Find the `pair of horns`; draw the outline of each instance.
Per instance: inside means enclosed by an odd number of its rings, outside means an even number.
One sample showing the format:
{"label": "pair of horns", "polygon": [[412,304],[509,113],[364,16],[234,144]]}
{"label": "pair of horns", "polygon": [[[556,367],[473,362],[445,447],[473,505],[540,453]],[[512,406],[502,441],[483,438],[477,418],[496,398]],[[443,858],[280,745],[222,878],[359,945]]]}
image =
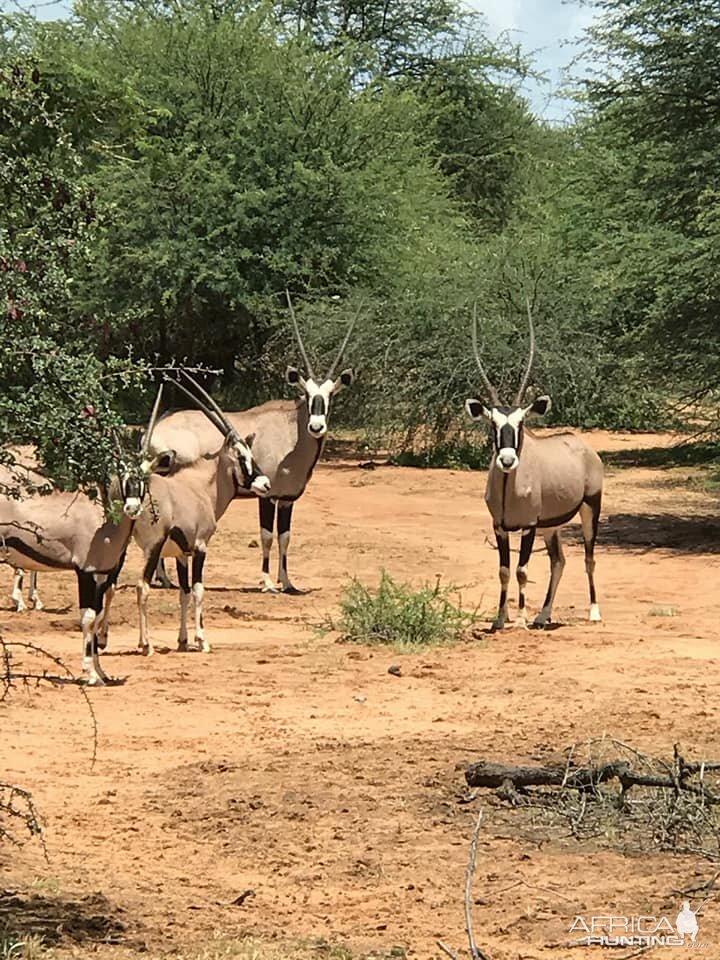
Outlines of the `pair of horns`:
{"label": "pair of horns", "polygon": [[[497,405],[499,401],[497,390],[490,381],[483,366],[480,356],[478,342],[478,330],[477,303],[474,303],[473,308],[472,339],[475,358],[483,383],[493,404]],[[532,312],[529,299],[526,297],[526,303],[530,336],[530,345],[528,361],[515,401],[518,406],[522,403],[528,385],[534,359],[535,347],[535,338]]]}
{"label": "pair of horns", "polygon": [[234,429],[217,403],[203,387],[183,368],[179,368],[179,373],[185,379],[192,389],[188,388],[180,379],[173,380],[174,385],[186,395],[206,416],[224,437],[234,433]]}
{"label": "pair of horns", "polygon": [[288,289],[286,287],[285,294],[292,321],[294,331],[308,374],[316,383],[323,382],[332,378],[348,344],[351,334],[362,310],[363,305],[362,301],[356,314],[350,322],[344,339],[334,361],[322,381],[318,381],[314,373],[305,349]]}

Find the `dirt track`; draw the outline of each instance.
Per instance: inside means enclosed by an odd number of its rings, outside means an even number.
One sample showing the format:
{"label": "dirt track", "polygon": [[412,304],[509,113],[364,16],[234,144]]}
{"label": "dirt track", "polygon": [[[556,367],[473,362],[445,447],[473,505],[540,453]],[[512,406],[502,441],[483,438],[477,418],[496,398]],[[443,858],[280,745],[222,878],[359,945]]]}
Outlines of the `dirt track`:
{"label": "dirt track", "polygon": [[[91,771],[88,720],[76,691],[46,689],[4,705],[3,776],[31,788],[46,821],[49,866],[31,846],[19,855],[4,847],[4,885],[48,899],[100,893],[107,899],[87,906],[122,925],[129,946],[153,951],[200,942],[213,933],[326,938],[360,953],[403,947],[416,958],[437,957],[436,936],[463,947],[462,886],[475,807],[458,805],[463,765],[472,759],[545,760],[574,741],[606,733],[665,756],[679,740],[690,755],[720,759],[717,567],[720,537],[717,499],[679,484],[690,470],[609,470],[597,566],[603,625],[589,625],[582,551],[572,536],[555,614],[566,625],[544,633],[511,632],[408,657],[391,650],[341,645],[315,628],[337,610],[339,590],[352,574],[375,582],[381,565],[403,580],[445,579],[464,586],[464,601],[491,611],[496,602],[496,560],[482,496],[483,478],[474,473],[383,468],[365,472],[350,464],[321,465],[296,513],[289,571],[304,597],[259,594],[256,510],[252,504],[234,503],[209,553],[205,621],[212,655],[175,653],[177,594],[153,590],[150,627],[160,652],[150,661],[137,656],[134,588],[139,556],[131,553],[117,601],[105,669],[128,678],[122,687],[91,691],[99,728],[98,762]],[[680,890],[713,876],[712,866],[691,856],[630,856],[568,838],[532,844],[491,809],[481,838],[476,890],[478,940],[495,960],[605,956],[601,950],[547,949],[550,942],[566,941],[573,917],[579,913],[677,914]],[[29,637],[76,665],[80,650],[71,577],[41,577],[45,612],[15,615],[3,600],[0,627],[8,638]],[[703,957],[720,957],[720,905],[709,901],[702,914]],[[547,562],[541,542],[530,565],[530,611],[538,609],[546,584]],[[590,438],[601,451],[663,442],[660,438],[594,436]],[[650,615],[672,605],[680,617]],[[255,890],[240,906],[231,902],[246,890]],[[401,663],[402,677],[387,674],[392,663]]]}

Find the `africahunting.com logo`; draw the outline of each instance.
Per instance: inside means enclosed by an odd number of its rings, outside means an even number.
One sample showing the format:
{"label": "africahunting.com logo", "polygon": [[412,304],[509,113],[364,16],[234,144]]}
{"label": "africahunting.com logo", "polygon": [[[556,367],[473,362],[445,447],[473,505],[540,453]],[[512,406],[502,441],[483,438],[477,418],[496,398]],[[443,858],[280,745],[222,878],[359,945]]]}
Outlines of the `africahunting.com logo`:
{"label": "africahunting.com logo", "polygon": [[684,901],[674,923],[666,916],[576,916],[568,931],[577,938],[577,945],[609,947],[623,947],[627,946],[652,947],[659,946],[704,948],[704,944],[698,941],[699,927],[697,916],[699,909],[692,911],[689,901]]}

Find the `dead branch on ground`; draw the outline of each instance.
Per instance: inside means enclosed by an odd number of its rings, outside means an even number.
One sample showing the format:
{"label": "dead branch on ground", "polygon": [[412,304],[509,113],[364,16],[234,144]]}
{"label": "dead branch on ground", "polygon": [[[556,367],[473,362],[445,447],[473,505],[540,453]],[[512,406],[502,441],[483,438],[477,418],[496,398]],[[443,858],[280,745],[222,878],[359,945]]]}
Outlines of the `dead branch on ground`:
{"label": "dead branch on ground", "polygon": [[[480,808],[471,840],[469,860],[466,873],[464,903],[466,932],[468,937],[469,949],[471,960],[490,960],[489,956],[478,947],[475,940],[472,917],[473,898],[472,887],[476,868],[478,839],[483,817],[483,812]],[[438,940],[436,945],[452,960],[459,960],[456,954],[442,941]]]}
{"label": "dead branch on ground", "polygon": [[493,789],[497,797],[517,808],[541,810],[540,819],[559,819],[569,825],[570,834],[577,839],[602,838],[625,843],[636,833],[643,849],[647,849],[648,841],[657,849],[696,854],[713,861],[720,861],[720,762],[712,760],[687,761],[676,743],[671,760],[652,757],[617,739],[602,737],[571,745],[563,761],[538,765],[518,765],[482,760],[470,764],[465,771],[465,780],[475,795],[481,789]]}

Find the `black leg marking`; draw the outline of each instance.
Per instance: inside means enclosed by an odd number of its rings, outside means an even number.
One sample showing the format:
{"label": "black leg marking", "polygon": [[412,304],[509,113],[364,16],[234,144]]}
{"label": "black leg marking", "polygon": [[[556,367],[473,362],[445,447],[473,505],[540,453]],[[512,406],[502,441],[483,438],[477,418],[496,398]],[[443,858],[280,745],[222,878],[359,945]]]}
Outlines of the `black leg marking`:
{"label": "black leg marking", "polygon": [[182,558],[178,557],[176,560],[176,569],[178,578],[179,586],[182,592],[186,594],[190,593],[190,586],[188,574],[188,565],[187,558],[183,557]]}
{"label": "black leg marking", "polygon": [[143,580],[149,585],[159,562],[164,544],[164,540],[153,547],[147,557],[143,571]]}
{"label": "black leg marking", "polygon": [[192,584],[202,583],[203,579],[203,570],[206,557],[206,552],[198,550],[193,554],[192,561]]}
{"label": "black leg marking", "polygon": [[277,530],[279,536],[290,531],[293,507],[293,503],[282,504],[278,507]]}

